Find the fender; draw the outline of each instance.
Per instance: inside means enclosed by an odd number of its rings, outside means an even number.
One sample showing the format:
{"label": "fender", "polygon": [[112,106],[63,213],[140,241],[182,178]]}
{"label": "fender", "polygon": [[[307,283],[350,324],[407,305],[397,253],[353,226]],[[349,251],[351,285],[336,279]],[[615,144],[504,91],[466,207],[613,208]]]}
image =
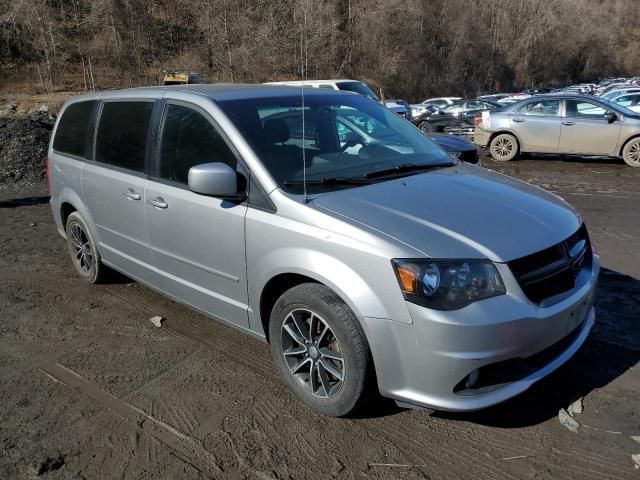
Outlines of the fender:
{"label": "fender", "polygon": [[[86,205],[77,193],[69,187],[65,186],[61,190],[58,197],[58,210],[57,215],[60,216],[60,209],[63,203],[69,203],[82,215],[90,231],[90,233],[95,240],[97,245],[101,245],[100,237],[94,221]],[[64,230],[65,226],[62,224],[63,232],[63,237],[67,238]]]}
{"label": "fender", "polygon": [[[280,274],[294,274],[303,275],[325,285],[341,297],[359,319],[366,334],[368,333],[364,316],[383,319],[392,319],[405,323],[413,323],[400,292],[393,290],[398,301],[382,302],[380,298],[385,292],[375,292],[362,277],[341,260],[323,252],[293,247],[277,249],[260,258],[257,262],[248,263],[248,275],[253,279],[249,284],[249,319],[251,329],[259,333],[264,333],[260,316],[260,301],[262,292],[269,281]],[[397,289],[397,283],[389,264],[389,277],[393,287]],[[393,312],[384,306],[393,306]]]}

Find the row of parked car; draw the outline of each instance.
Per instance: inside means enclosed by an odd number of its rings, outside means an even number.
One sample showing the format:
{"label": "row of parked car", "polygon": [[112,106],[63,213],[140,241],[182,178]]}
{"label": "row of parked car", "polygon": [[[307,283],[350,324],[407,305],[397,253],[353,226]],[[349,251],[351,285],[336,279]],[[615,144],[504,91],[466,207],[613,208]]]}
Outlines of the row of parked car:
{"label": "row of parked car", "polygon": [[[607,79],[598,83],[574,85],[562,89],[538,88],[515,93],[488,94],[469,99],[458,97],[440,97],[428,99],[419,104],[411,105],[400,99],[380,99],[364,82],[353,80],[316,80],[303,82],[306,87],[349,91],[366,96],[382,103],[389,109],[410,121],[453,156],[471,163],[479,163],[478,147],[487,148],[493,159],[500,161],[510,161],[525,153],[547,153],[622,157],[627,164],[635,167],[640,166],[640,77],[627,79]],[[302,82],[278,82],[289,85],[302,85]]]}

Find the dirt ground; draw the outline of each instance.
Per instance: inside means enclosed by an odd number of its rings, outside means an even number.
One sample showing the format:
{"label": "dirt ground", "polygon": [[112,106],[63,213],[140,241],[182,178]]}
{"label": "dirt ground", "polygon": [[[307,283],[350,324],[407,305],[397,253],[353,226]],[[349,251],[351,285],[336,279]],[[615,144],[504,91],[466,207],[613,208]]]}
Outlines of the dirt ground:
{"label": "dirt ground", "polygon": [[[333,419],[316,416],[295,400],[276,375],[265,344],[205,318],[124,277],[115,276],[109,284],[88,287],[75,277],[63,240],[56,234],[43,185],[14,184],[0,187],[0,478],[76,478],[383,479],[633,479],[640,478],[630,456],[640,453],[640,444],[630,437],[640,435],[640,285],[640,170],[625,166],[621,161],[536,158],[500,165],[487,160],[484,165],[542,186],[572,202],[583,216],[602,257],[604,267],[597,299],[598,321],[588,341],[569,363],[522,395],[495,408],[471,414],[449,414],[400,409],[381,399],[355,419]],[[558,410],[583,397],[584,413],[576,415],[578,434],[558,423]],[[167,318],[161,329],[153,326],[149,319],[156,314]]]}

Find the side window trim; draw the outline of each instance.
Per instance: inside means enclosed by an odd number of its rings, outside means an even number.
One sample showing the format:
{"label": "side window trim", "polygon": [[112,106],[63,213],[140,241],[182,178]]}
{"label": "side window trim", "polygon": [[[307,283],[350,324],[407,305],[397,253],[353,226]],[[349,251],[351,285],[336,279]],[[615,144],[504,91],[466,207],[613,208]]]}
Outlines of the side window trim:
{"label": "side window trim", "polygon": [[[95,120],[93,124],[93,129],[92,148],[90,149],[91,157],[91,162],[98,166],[120,172],[125,173],[143,178],[149,178],[148,172],[150,147],[149,141],[153,126],[153,122],[155,113],[159,99],[146,97],[142,98],[133,98],[111,98],[103,99],[98,101],[99,105],[95,113]],[[145,146],[145,160],[143,172],[138,171],[102,162],[96,160],[97,138],[98,129],[104,108],[105,103],[117,103],[120,102],[154,102],[149,128],[147,135],[147,142]]]}

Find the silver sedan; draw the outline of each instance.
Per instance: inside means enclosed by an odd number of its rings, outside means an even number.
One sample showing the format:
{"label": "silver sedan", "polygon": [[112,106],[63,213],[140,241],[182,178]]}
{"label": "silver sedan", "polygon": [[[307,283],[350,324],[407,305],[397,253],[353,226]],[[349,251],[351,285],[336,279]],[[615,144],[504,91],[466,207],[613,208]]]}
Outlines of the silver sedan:
{"label": "silver sedan", "polygon": [[488,148],[493,159],[500,161],[508,161],[517,158],[520,153],[550,153],[622,157],[627,164],[634,167],[640,167],[640,114],[618,104],[588,96],[576,95],[546,96],[532,98],[497,110],[483,112],[476,117],[475,122],[474,142],[479,146]]}

